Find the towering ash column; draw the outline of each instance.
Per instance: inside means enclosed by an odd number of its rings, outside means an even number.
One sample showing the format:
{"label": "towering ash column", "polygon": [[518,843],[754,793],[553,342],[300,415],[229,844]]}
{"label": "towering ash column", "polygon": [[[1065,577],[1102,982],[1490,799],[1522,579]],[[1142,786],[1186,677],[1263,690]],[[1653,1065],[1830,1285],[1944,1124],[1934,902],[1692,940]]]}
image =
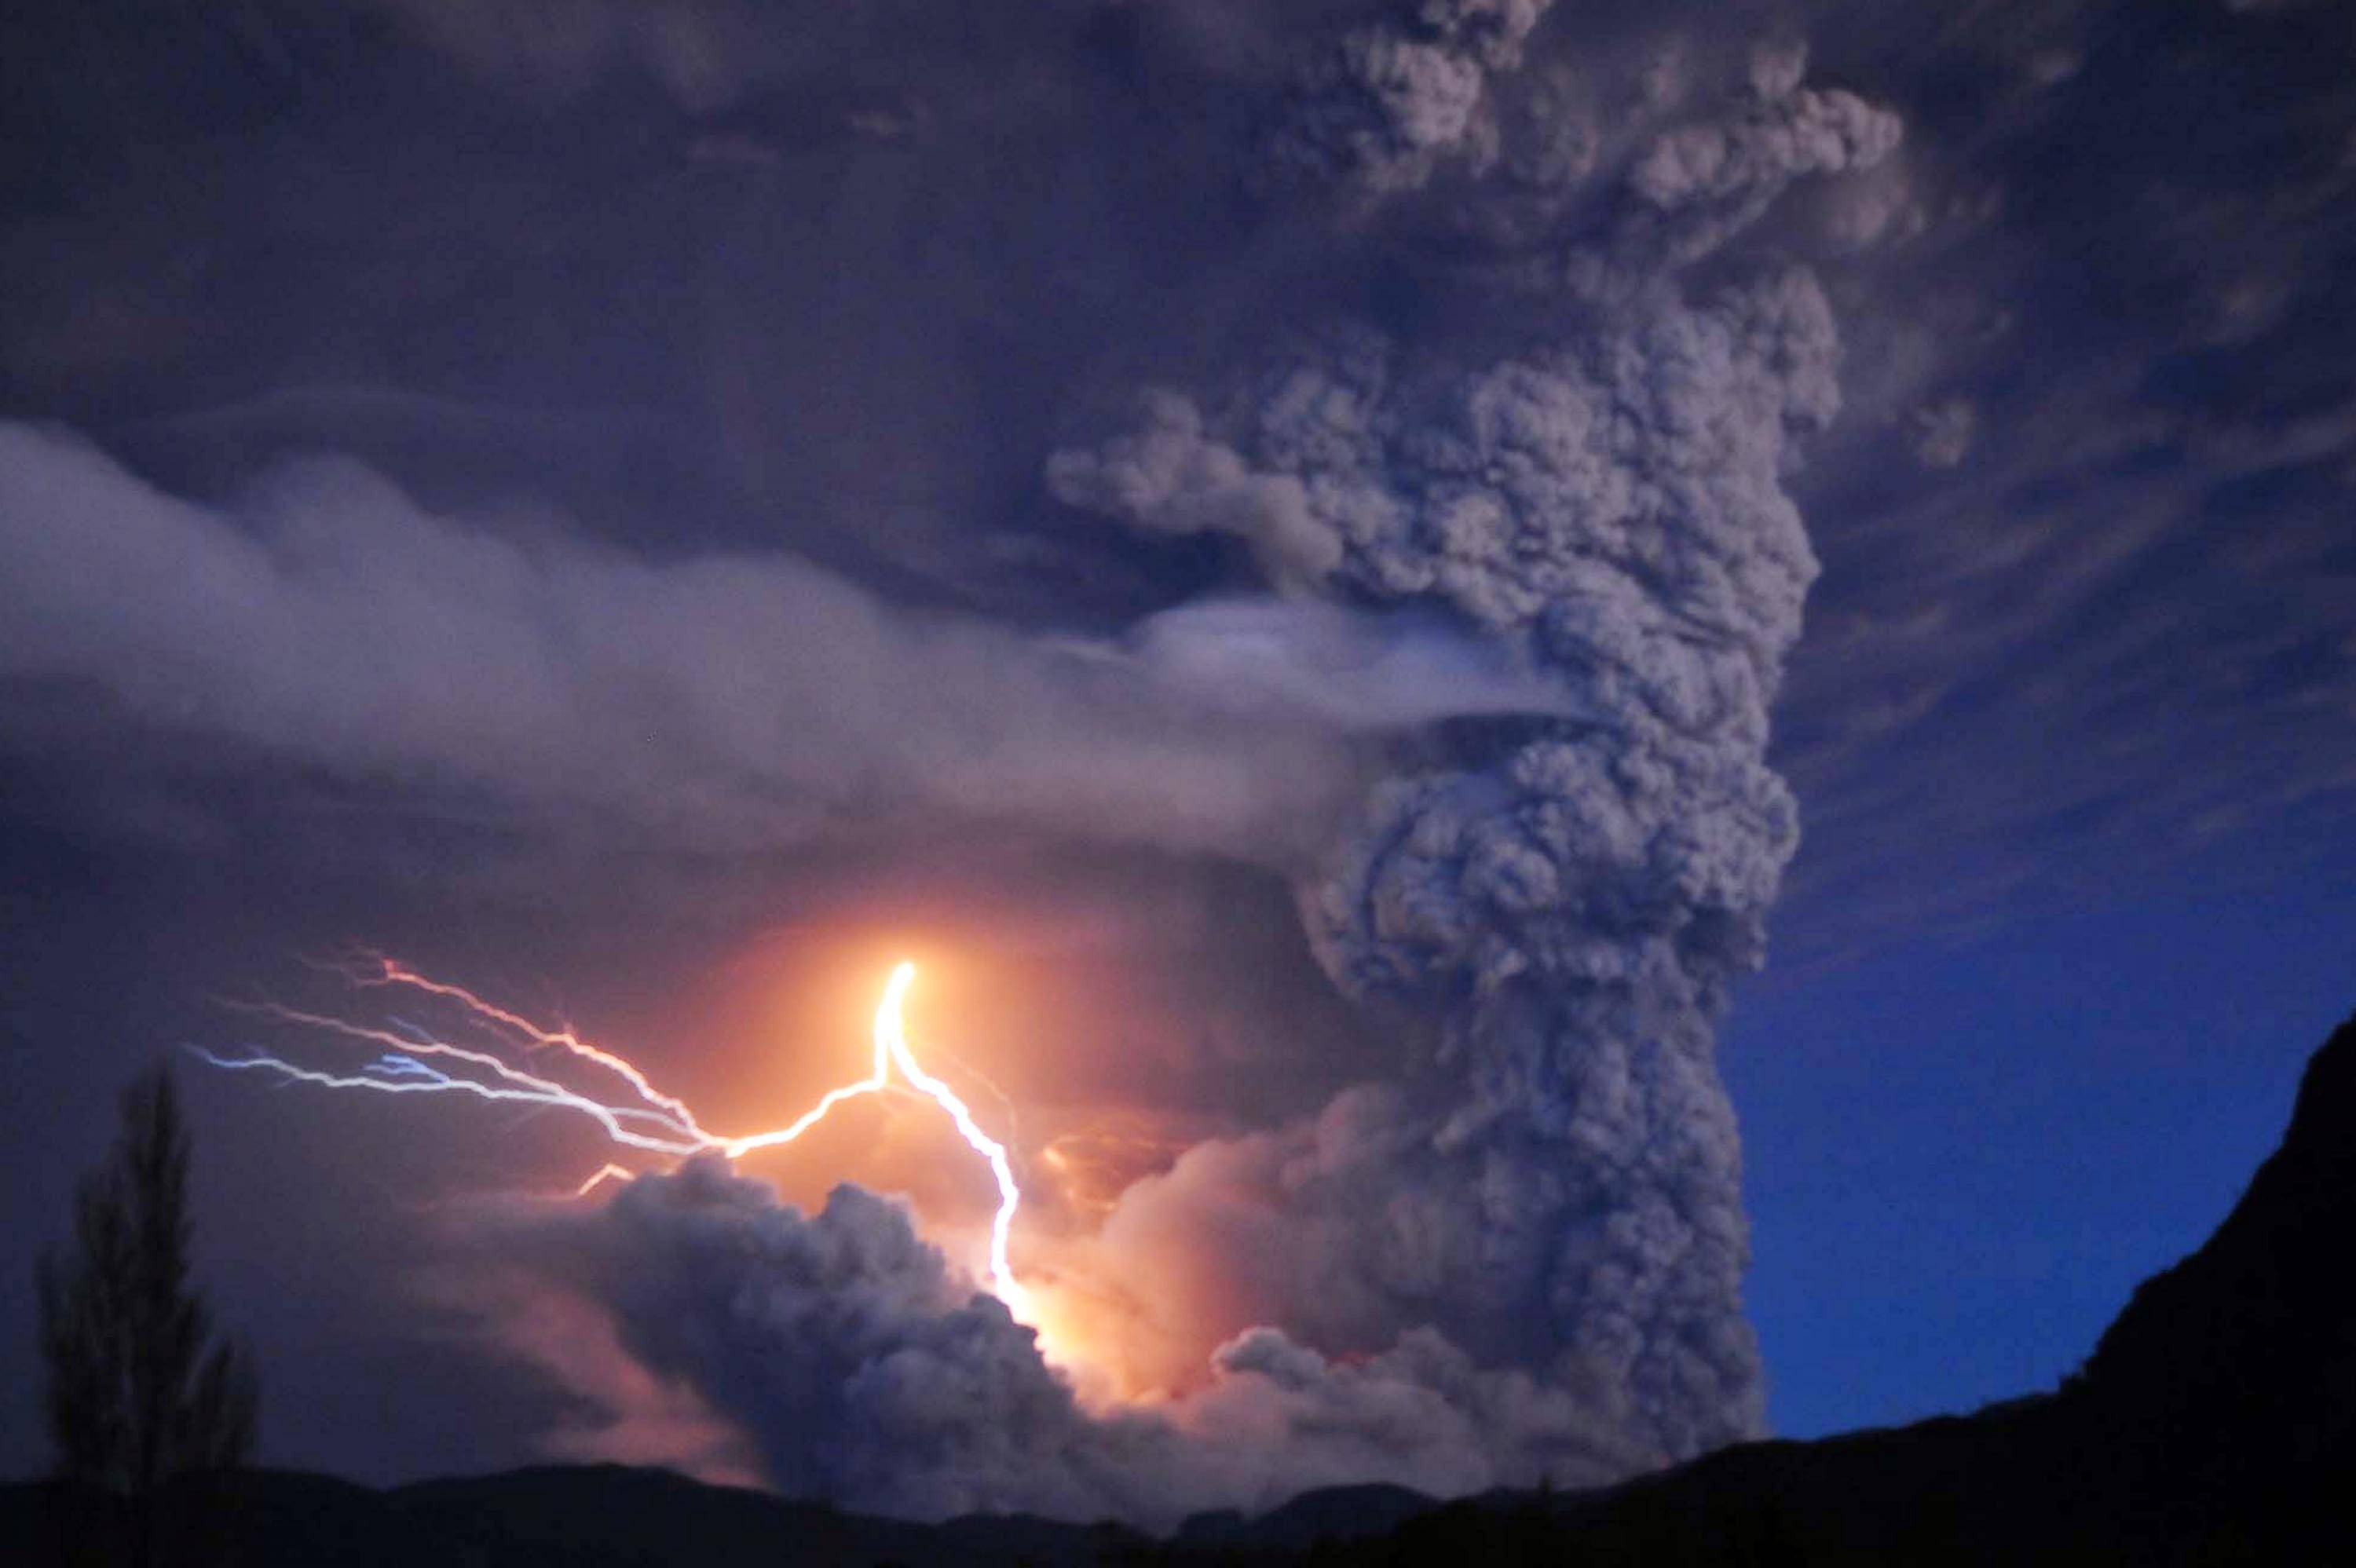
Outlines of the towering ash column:
{"label": "towering ash column", "polygon": [[1383,519],[1350,542],[1345,578],[1365,593],[1436,594],[1559,684],[1574,718],[1477,728],[1436,743],[1430,762],[1380,789],[1369,830],[1303,900],[1321,959],[1354,995],[1439,1011],[1460,1098],[1430,1145],[1434,1176],[1463,1187],[1480,1241],[1472,1275],[1431,1302],[1443,1328],[1622,1405],[1628,1435],[1669,1456],[1751,1434],[1762,1416],[1756,1350],[1739,1307],[1746,1246],[1734,1119],[1711,1061],[1711,1029],[1730,977],[1760,958],[1763,916],[1797,838],[1791,797],[1763,763],[1767,709],[1815,568],[1795,513],[1776,485],[1787,432],[1824,419],[1832,408],[1830,320],[1815,287],[1795,274],[1737,291],[1698,310],[1664,300],[1590,339],[1413,389],[1382,443]]}
{"label": "towering ash column", "polygon": [[1798,837],[1793,800],[1764,762],[1769,710],[1816,565],[1783,482],[1796,437],[1829,421],[1837,404],[1834,321],[1815,278],[1791,264],[1730,266],[1724,250],[1797,176],[1870,166],[1897,144],[1896,118],[1847,93],[1802,90],[1797,53],[1759,55],[1749,91],[1713,118],[1641,111],[1659,126],[1614,146],[1560,75],[1512,88],[1541,7],[1468,5],[1355,35],[1279,140],[1291,160],[1358,185],[1361,236],[1399,190],[1452,178],[1408,220],[1462,239],[1432,321],[1412,332],[1322,327],[1213,396],[1157,389],[1120,436],[1056,458],[1048,479],[1061,497],[1148,530],[1237,534],[1279,588],[1359,605],[1421,609],[1476,631],[1559,698],[1542,717],[1459,721],[1408,740],[1358,835],[1300,895],[1316,953],[1336,983],[1378,1015],[1406,1011],[1435,1021],[1440,1043],[1426,1081],[1350,1123],[1387,1146],[1344,1195],[1301,1187],[1302,1226],[1335,1253],[1284,1322],[1319,1349],[1361,1351],[1406,1328],[1432,1326],[1486,1365],[1526,1368],[1644,1456],[1674,1457],[1756,1432],[1763,1415],[1757,1351],[1739,1300],[1747,1253],[1735,1121],[1713,1062],[1713,1029],[1732,977],[1761,959],[1764,915]]}

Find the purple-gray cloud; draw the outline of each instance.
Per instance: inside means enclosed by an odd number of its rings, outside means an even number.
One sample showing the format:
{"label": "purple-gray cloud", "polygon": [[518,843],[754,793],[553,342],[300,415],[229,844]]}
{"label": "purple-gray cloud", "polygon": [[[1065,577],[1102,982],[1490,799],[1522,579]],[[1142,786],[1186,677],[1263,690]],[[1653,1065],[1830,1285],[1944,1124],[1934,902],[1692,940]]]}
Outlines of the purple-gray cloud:
{"label": "purple-gray cloud", "polygon": [[584,810],[685,848],[773,847],[820,834],[830,821],[929,811],[1166,844],[1263,852],[1301,841],[1297,826],[1338,802],[1357,768],[1347,737],[1538,700],[1448,637],[1308,605],[1238,604],[1156,617],[1130,643],[1032,637],[967,617],[898,612],[851,583],[787,556],[746,552],[658,564],[543,527],[503,528],[434,516],[359,464],[324,460],[286,467],[227,511],[165,496],[81,440],[53,431],[0,425],[0,540],[13,564],[0,591],[0,676],[89,686],[134,723],[244,741],[276,756],[366,779],[413,778],[523,805]]}

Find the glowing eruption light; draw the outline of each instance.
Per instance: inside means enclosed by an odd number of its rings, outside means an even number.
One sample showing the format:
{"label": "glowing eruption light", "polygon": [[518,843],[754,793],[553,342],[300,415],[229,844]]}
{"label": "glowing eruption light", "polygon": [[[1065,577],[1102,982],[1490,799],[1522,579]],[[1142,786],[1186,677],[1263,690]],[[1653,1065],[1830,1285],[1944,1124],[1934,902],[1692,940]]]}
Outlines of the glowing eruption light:
{"label": "glowing eruption light", "polygon": [[[781,1127],[729,1138],[708,1131],[681,1100],[659,1091],[636,1065],[563,1029],[552,1031],[461,987],[432,979],[389,958],[374,957],[368,968],[336,967],[358,986],[407,988],[454,1003],[487,1033],[530,1051],[562,1051],[605,1070],[627,1084],[637,1103],[605,1101],[521,1067],[493,1051],[458,1045],[401,1019],[385,1029],[271,1003],[230,1004],[281,1022],[311,1028],[378,1048],[379,1055],[355,1074],[314,1070],[262,1051],[233,1059],[194,1047],[195,1054],[223,1070],[263,1072],[285,1081],[389,1093],[464,1093],[483,1099],[557,1107],[590,1117],[618,1145],[673,1157],[714,1151],[733,1161],[751,1152],[792,1143],[848,1099],[899,1089],[894,1072],[916,1094],[937,1104],[991,1169],[1000,1194],[988,1246],[991,1290],[1018,1316],[1029,1303],[1009,1264],[1009,1234],[1021,1196],[1007,1147],[983,1132],[962,1098],[922,1067],[907,1040],[902,1008],[916,969],[905,961],[893,969],[874,1019],[870,1074],[830,1091],[802,1116]],[[608,1178],[629,1179],[627,1168],[607,1162],[577,1190],[585,1195]]]}

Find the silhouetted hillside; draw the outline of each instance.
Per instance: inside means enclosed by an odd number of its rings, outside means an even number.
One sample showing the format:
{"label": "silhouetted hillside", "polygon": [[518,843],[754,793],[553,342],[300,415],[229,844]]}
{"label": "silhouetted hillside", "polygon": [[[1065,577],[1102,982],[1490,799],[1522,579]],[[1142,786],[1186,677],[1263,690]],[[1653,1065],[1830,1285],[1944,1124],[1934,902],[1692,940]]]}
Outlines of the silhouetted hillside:
{"label": "silhouetted hillside", "polygon": [[2356,1020],[2351,1020],[2310,1061],[2285,1139],[2219,1230],[2195,1253],[2142,1285],[2100,1341],[2072,1393],[2110,1425],[2147,1499],[2190,1526],[2215,1513],[2298,1509],[2311,1479],[2356,1480],[2356,1304],[2346,1269],[2356,1260]]}
{"label": "silhouetted hillside", "polygon": [[2081,1371],[2057,1392],[1899,1429],[1734,1447],[1600,1495],[1569,1499],[1489,1499],[1432,1509],[1380,1541],[1327,1550],[1317,1560],[1355,1563],[1464,1561],[1688,1564],[1908,1563],[2337,1563],[2356,1562],[2356,1314],[2340,1272],[2356,1243],[2356,1019],[2350,1020],[2310,1061],[2286,1137],[2215,1234],[2199,1251],[2139,1287]]}
{"label": "silhouetted hillside", "polygon": [[1309,1548],[1321,1542],[1355,1541],[1386,1535],[1411,1518],[1436,1507],[1434,1499],[1398,1486],[1375,1484],[1323,1488],[1301,1495],[1263,1515],[1250,1519],[1232,1509],[1197,1515],[1186,1520],[1171,1543],[1179,1548],[1224,1551],[1244,1548],[1266,1552],[1287,1552]]}
{"label": "silhouetted hillside", "polygon": [[[383,1566],[691,1564],[695,1568],[815,1563],[1415,1563],[1785,1565],[1831,1563],[2334,1563],[2356,1561],[2356,1319],[2339,1272],[2356,1240],[2356,1019],[2309,1062],[2285,1140],[2207,1244],[2137,1289],[2078,1375],[2059,1391],[1898,1429],[1738,1446],[1599,1494],[1494,1496],[1432,1508],[1395,1487],[1346,1488],[1308,1494],[1259,1519],[1201,1515],[1164,1544],[1119,1528],[991,1517],[927,1526],[864,1518],[658,1472],[613,1467],[544,1468],[378,1491],[310,1475],[245,1473],[170,1499],[166,1562]],[[26,1564],[131,1561],[132,1524],[109,1499],[58,1487],[0,1488],[0,1562]]]}
{"label": "silhouetted hillside", "polygon": [[[1076,1526],[1019,1517],[961,1520],[937,1526],[862,1517],[744,1489],[708,1486],[669,1472],[604,1466],[538,1468],[377,1490],[316,1476],[262,1470],[179,1488],[167,1501],[163,1563],[380,1568],[469,1568],[474,1565],[620,1568],[678,1563],[704,1568],[773,1568],[787,1563],[1040,1564],[1113,1563],[1144,1551],[1145,1539],[1116,1526]],[[132,1521],[109,1500],[70,1488],[14,1487],[0,1494],[0,1563],[112,1563],[136,1560]]]}

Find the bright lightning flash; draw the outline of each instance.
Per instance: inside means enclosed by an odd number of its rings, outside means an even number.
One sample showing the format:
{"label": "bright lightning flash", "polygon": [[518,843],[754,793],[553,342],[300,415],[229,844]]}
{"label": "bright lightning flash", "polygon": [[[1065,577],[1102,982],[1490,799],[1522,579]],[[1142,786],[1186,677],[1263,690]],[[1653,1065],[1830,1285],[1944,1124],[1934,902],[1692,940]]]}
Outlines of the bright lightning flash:
{"label": "bright lightning flash", "polygon": [[[366,966],[333,965],[335,971],[358,986],[406,988],[452,1003],[487,1037],[522,1052],[561,1051],[601,1068],[626,1083],[637,1103],[605,1101],[517,1065],[496,1052],[455,1044],[402,1019],[384,1029],[266,1002],[228,1004],[245,1011],[373,1046],[380,1053],[356,1073],[336,1073],[302,1066],[262,1051],[231,1059],[192,1046],[193,1052],[214,1066],[233,1071],[260,1071],[285,1082],[391,1093],[455,1093],[569,1110],[595,1121],[616,1145],[677,1157],[712,1150],[734,1161],[751,1152],[792,1143],[846,1100],[898,1088],[892,1073],[939,1107],[991,1171],[999,1192],[987,1259],[991,1288],[1010,1310],[1022,1317],[1030,1304],[1008,1261],[1009,1235],[1021,1197],[1008,1148],[982,1131],[963,1099],[921,1066],[907,1039],[902,1006],[916,973],[905,961],[893,969],[874,1019],[870,1074],[830,1091],[803,1115],[785,1126],[731,1138],[708,1132],[681,1100],[662,1093],[628,1060],[583,1040],[572,1029],[550,1030],[463,987],[429,978],[388,957],[372,956]],[[633,1172],[607,1162],[578,1189],[584,1196],[608,1179],[628,1179]],[[463,1065],[446,1069],[429,1058]]]}

